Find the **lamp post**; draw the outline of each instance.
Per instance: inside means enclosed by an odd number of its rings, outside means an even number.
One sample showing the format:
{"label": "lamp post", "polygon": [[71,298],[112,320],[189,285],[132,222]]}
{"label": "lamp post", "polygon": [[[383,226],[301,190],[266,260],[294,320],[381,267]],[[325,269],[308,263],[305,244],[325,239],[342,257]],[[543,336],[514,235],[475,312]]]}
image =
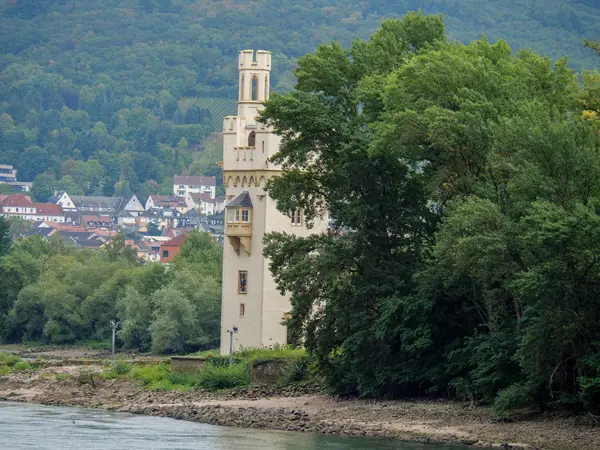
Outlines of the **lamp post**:
{"label": "lamp post", "polygon": [[110,320],[110,325],[112,329],[112,349],[111,356],[112,366],[116,365],[115,364],[115,336],[117,324],[118,323],[114,320]]}
{"label": "lamp post", "polygon": [[238,333],[238,330],[237,326],[234,325],[231,330],[227,330],[230,336],[229,356],[229,364],[231,367],[232,363],[233,343],[233,335],[234,333]]}

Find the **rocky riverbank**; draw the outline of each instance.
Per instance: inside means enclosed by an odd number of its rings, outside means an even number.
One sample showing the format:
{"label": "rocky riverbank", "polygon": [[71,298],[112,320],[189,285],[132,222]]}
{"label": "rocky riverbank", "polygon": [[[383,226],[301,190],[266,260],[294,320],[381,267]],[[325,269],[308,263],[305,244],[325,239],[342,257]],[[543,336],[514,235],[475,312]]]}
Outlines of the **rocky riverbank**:
{"label": "rocky riverbank", "polygon": [[365,436],[385,436],[393,438],[433,442],[459,443],[479,447],[556,450],[590,450],[599,448],[600,428],[591,417],[536,417],[508,423],[497,423],[491,420],[488,409],[444,401],[434,402],[343,400],[330,397],[306,387],[289,387],[282,389],[270,387],[257,387],[235,390],[217,394],[202,391],[166,392],[149,391],[142,388],[136,382],[117,380],[104,380],[99,375],[89,376],[95,371],[101,371],[100,367],[65,367],[48,368],[31,373],[16,373],[0,378],[0,400],[33,402],[52,405],[93,407],[116,411],[167,417],[226,426],[313,432],[331,434]]}

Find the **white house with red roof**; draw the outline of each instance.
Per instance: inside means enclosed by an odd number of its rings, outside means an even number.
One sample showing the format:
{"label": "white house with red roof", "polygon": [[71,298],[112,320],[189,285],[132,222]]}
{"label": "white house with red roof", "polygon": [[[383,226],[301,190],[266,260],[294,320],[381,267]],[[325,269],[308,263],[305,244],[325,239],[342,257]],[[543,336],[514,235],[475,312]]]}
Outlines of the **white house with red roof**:
{"label": "white house with red roof", "polygon": [[1,212],[3,216],[7,218],[14,217],[18,217],[26,220],[37,221],[47,221],[61,223],[65,223],[65,217],[61,205],[57,204],[33,203],[29,196],[20,194],[3,196],[0,200]]}

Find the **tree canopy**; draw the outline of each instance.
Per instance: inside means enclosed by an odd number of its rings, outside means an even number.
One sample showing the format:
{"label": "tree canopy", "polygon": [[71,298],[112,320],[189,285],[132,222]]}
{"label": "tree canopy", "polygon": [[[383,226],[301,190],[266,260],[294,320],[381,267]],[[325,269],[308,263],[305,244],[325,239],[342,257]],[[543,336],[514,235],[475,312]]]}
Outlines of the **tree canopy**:
{"label": "tree canopy", "polygon": [[117,236],[112,243],[99,251],[80,250],[65,246],[59,236],[53,236],[49,242],[37,236],[14,242],[8,253],[0,259],[0,279],[4,287],[0,299],[0,338],[7,342],[36,341],[58,344],[71,344],[87,340],[103,340],[110,337],[110,320],[118,318],[120,346],[163,353],[190,351],[218,346],[220,313],[221,246],[207,234],[192,231],[169,271],[162,265],[157,263],[142,265],[136,261],[135,251],[126,245],[122,236]]}
{"label": "tree canopy", "polygon": [[598,248],[600,177],[597,74],[587,73],[582,87],[564,58],[555,62],[527,50],[513,55],[507,42],[481,39],[467,45],[447,41],[442,17],[410,13],[400,20],[388,20],[367,40],[355,40],[347,50],[333,42],[299,59],[296,89],[285,95],[274,94],[260,118],[282,136],[281,151],[272,158],[289,171],[268,183],[268,191],[284,213],[303,207],[308,220],[327,215],[334,225],[329,233],[300,237],[275,232],[266,237],[265,253],[280,289],[292,295],[291,334],[315,356],[331,388],[338,392],[371,396],[407,396],[427,393],[448,394],[477,401],[493,402],[499,416],[520,405],[581,405],[596,409],[600,404],[600,321]]}

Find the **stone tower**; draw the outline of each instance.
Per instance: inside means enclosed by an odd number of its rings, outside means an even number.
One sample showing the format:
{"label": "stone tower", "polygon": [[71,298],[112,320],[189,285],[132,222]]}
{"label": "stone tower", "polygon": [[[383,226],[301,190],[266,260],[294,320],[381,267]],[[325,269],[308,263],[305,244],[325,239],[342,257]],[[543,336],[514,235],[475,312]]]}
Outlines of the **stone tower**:
{"label": "stone tower", "polygon": [[281,174],[281,169],[269,163],[268,159],[278,151],[280,138],[271,132],[265,125],[257,123],[256,119],[264,103],[269,97],[271,61],[271,53],[263,50],[244,50],[239,53],[239,95],[237,116],[228,116],[224,120],[223,176],[226,192],[225,230],[223,270],[221,330],[221,354],[229,353],[229,339],[227,333],[234,325],[239,329],[233,340],[234,350],[244,347],[262,347],[287,343],[287,329],[281,324],[290,309],[289,299],[279,293],[268,267],[268,261],[263,255],[262,239],[266,233],[277,231],[300,235],[323,231],[323,225],[318,223],[309,231],[305,226],[302,211],[296,211],[290,218],[277,210],[274,201],[265,193],[264,186],[269,178]]}

